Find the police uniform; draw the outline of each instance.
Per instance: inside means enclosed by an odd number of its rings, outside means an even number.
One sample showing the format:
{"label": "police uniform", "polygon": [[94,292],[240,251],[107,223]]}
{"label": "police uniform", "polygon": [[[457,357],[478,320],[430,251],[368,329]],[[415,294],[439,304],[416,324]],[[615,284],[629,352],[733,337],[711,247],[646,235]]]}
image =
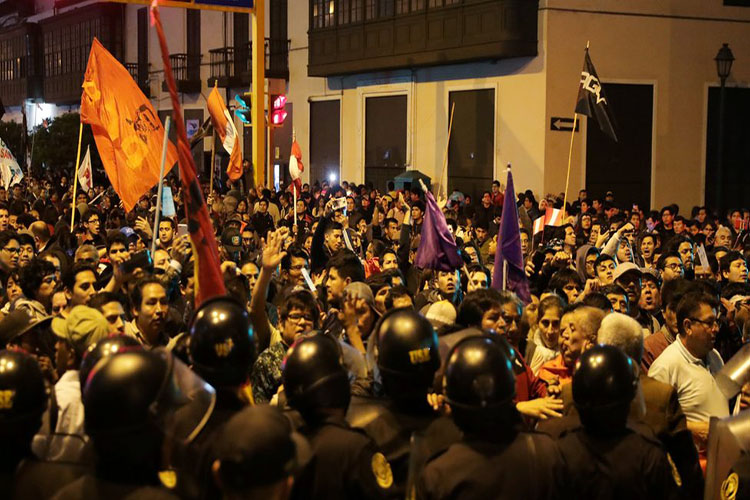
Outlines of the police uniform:
{"label": "police uniform", "polygon": [[152,500],[172,500],[180,498],[155,483],[152,485],[130,484],[109,481],[90,475],[86,475],[61,489],[52,499],[57,500],[78,500],[82,499],[91,500],[110,500],[114,499],[125,500],[147,499]]}
{"label": "police uniform", "polygon": [[409,470],[412,434],[419,433],[423,436],[424,459],[446,449],[461,438],[461,433],[449,418],[439,416],[425,403],[417,405],[410,411],[400,408],[392,401],[386,398],[353,397],[346,419],[354,427],[364,430],[382,452],[392,468],[396,488],[401,494],[405,491]]}
{"label": "police uniform", "polygon": [[540,499],[569,498],[563,489],[564,479],[564,468],[559,452],[549,436],[536,433],[519,432],[505,440],[491,440],[484,437],[471,437],[454,445],[428,462],[418,482],[417,497],[424,499],[443,499],[447,498],[480,499],[500,498],[507,499]]}
{"label": "police uniform", "polygon": [[679,493],[667,457],[658,440],[626,428],[619,433],[605,436],[593,435],[579,427],[563,433],[558,442],[558,446],[565,462],[567,473],[567,482],[569,489],[578,499],[661,499],[679,498]]}
{"label": "police uniform", "polygon": [[318,425],[304,426],[299,430],[309,441],[314,457],[295,483],[292,498],[307,499],[384,498],[393,495],[393,474],[390,466],[384,455],[377,451],[375,444],[363,431],[351,428],[342,417],[329,417]]}

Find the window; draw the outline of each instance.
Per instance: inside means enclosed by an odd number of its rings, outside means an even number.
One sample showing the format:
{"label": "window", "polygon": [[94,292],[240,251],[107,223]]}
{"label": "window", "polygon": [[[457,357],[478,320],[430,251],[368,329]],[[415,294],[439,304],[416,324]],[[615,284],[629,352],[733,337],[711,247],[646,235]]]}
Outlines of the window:
{"label": "window", "polygon": [[338,183],[340,168],[340,100],[327,100],[325,101],[314,101],[310,103],[310,183],[312,184],[316,181],[330,180],[334,178]]}
{"label": "window", "polygon": [[386,188],[387,182],[405,170],[407,149],[407,95],[397,95],[396,96],[374,97],[367,98],[365,104],[365,182],[372,182],[374,186],[382,191]]}
{"label": "window", "polygon": [[370,20],[375,19],[376,15],[376,0],[365,0],[365,16],[366,20]]}
{"label": "window", "polygon": [[455,108],[448,155],[448,193],[456,188],[478,200],[483,190],[492,183],[494,170],[495,100],[495,89],[482,89],[478,90],[456,91],[449,93],[449,105],[446,111],[449,117],[451,108],[455,103]]}

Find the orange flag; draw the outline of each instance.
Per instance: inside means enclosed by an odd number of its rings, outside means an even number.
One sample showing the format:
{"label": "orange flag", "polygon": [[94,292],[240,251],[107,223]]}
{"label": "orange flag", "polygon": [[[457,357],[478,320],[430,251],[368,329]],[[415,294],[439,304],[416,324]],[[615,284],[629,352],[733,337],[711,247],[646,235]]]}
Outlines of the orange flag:
{"label": "orange flag", "polygon": [[227,171],[229,178],[234,181],[240,178],[243,173],[241,152],[240,150],[238,133],[224,101],[216,87],[214,87],[207,100],[207,105],[213,127],[217,132],[224,148],[230,155],[230,159]]}
{"label": "orange flag", "polygon": [[[84,79],[80,111],[81,121],[91,126],[102,162],[111,184],[122,200],[127,211],[131,210],[142,196],[158,183],[164,132],[163,126],[150,102],[143,94],[125,67],[94,38]],[[177,160],[177,152],[171,141],[168,146],[165,174],[169,172]]]}

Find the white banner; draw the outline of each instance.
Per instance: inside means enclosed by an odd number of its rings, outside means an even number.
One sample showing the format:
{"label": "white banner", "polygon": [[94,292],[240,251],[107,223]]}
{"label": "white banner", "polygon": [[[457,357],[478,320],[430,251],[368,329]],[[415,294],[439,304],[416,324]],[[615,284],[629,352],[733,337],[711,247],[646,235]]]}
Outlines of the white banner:
{"label": "white banner", "polygon": [[87,147],[87,151],[85,156],[82,161],[78,171],[78,176],[79,182],[83,191],[87,192],[94,187],[93,186],[92,167],[90,157],[90,147]]}
{"label": "white banner", "polygon": [[20,182],[24,175],[20,167],[11,152],[0,138],[0,175],[3,185],[6,190],[10,187]]}

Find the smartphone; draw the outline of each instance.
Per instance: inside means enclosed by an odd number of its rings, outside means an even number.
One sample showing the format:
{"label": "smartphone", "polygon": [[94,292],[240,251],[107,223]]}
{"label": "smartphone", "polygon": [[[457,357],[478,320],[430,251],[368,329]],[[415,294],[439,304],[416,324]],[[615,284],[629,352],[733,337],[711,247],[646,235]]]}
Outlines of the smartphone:
{"label": "smartphone", "polygon": [[178,230],[177,232],[178,236],[183,236],[188,234],[188,228],[187,224],[178,224]]}

